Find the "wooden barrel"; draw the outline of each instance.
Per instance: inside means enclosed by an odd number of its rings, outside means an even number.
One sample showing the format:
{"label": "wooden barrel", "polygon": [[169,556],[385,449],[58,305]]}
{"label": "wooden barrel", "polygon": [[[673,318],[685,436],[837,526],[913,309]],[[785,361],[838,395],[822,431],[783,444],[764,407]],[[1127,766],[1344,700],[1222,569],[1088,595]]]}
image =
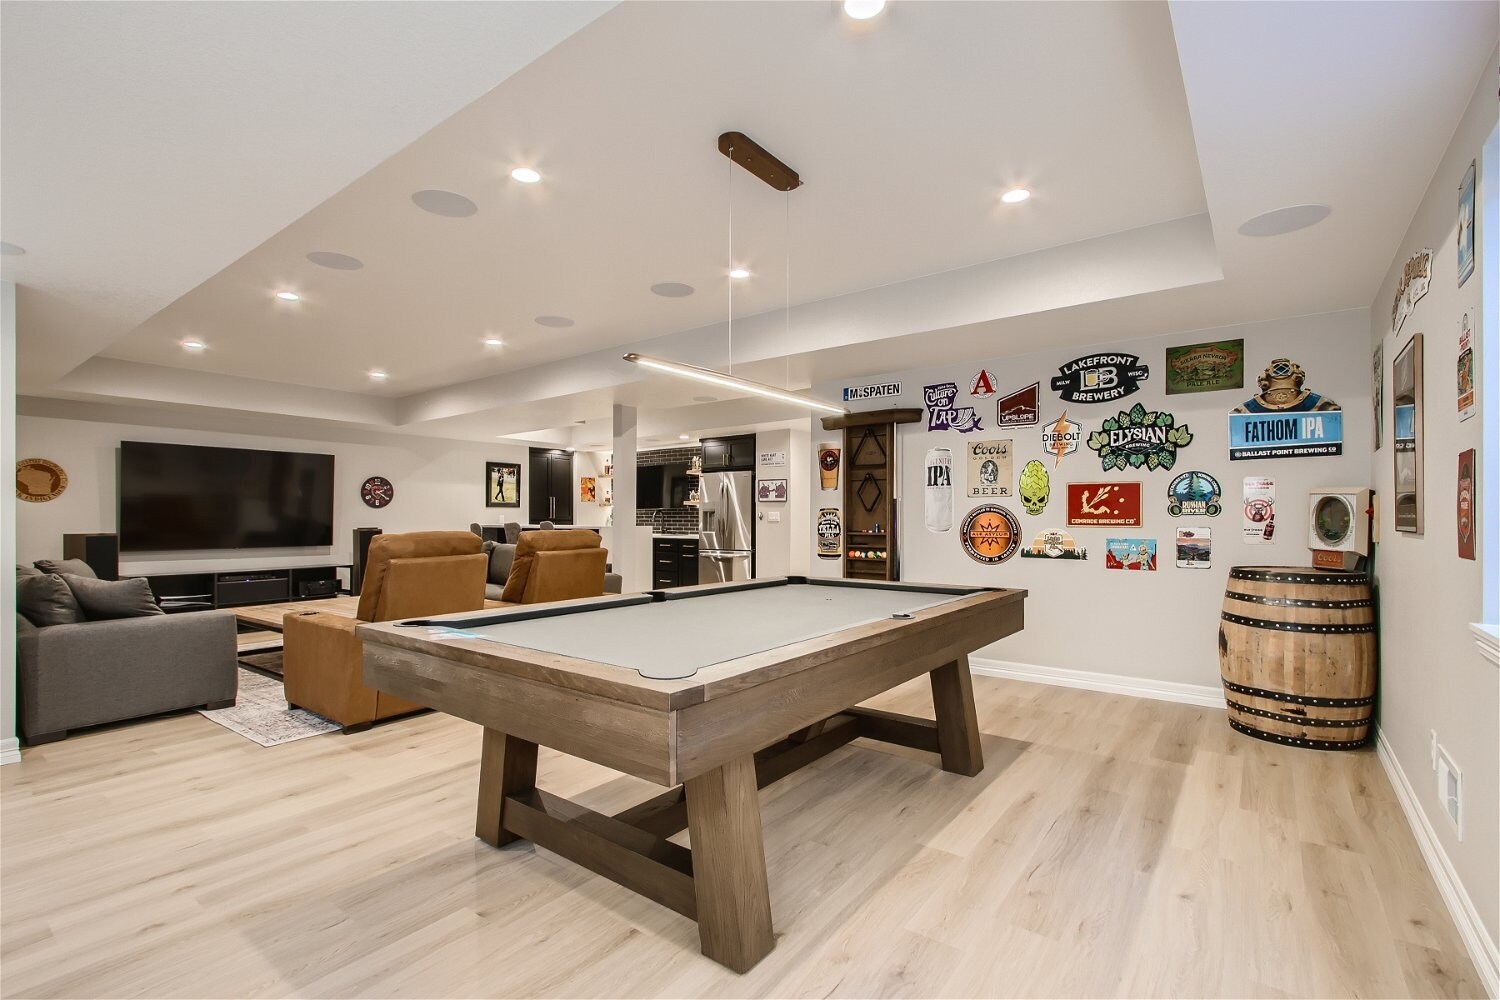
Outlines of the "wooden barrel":
{"label": "wooden barrel", "polygon": [[1230,725],[1238,732],[1271,742],[1324,750],[1351,749],[1364,745],[1370,737],[1376,678],[1375,610],[1369,578],[1359,573],[1311,568],[1246,566],[1231,568],[1221,617],[1219,651]]}

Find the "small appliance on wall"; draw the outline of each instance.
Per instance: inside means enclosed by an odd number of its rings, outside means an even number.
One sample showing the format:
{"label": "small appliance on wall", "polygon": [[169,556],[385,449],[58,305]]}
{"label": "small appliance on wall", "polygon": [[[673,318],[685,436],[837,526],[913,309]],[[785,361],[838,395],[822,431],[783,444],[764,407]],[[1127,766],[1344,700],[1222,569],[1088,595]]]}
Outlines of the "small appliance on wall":
{"label": "small appliance on wall", "polygon": [[1311,491],[1309,498],[1308,543],[1313,555],[1313,564],[1320,568],[1352,570],[1357,568],[1360,560],[1370,554],[1370,524],[1373,507],[1373,495],[1371,489],[1354,487],[1330,487]]}

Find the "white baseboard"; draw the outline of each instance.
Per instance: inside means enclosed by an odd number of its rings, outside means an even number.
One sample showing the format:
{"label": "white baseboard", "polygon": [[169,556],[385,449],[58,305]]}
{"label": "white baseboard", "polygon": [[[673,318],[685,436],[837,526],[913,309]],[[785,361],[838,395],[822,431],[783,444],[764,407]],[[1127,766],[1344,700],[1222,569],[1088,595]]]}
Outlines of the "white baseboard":
{"label": "white baseboard", "polygon": [[971,657],[969,662],[973,673],[1044,684],[1127,695],[1221,709],[1226,707],[1222,687],[1155,680],[1129,676]]}
{"label": "white baseboard", "polygon": [[0,765],[14,764],[21,762],[21,756],[18,737],[0,740]]}
{"label": "white baseboard", "polygon": [[1500,997],[1500,949],[1490,936],[1469,895],[1462,884],[1383,731],[1377,731],[1377,755],[1394,790],[1423,857],[1481,979],[1481,984],[1489,997]]}

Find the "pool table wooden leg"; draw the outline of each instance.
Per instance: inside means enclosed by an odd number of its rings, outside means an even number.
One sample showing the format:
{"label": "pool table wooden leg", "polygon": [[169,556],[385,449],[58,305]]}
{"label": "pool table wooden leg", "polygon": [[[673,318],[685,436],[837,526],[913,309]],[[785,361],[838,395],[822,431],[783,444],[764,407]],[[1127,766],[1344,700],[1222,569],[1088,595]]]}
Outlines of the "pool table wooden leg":
{"label": "pool table wooden leg", "polygon": [[977,775],[983,768],[983,754],[972,688],[972,677],[966,655],[931,671],[930,675],[942,768],[946,771],[968,776]]}
{"label": "pool table wooden leg", "polygon": [[685,783],[695,896],[702,954],[737,972],[747,972],[774,947],[755,762],[753,756],[747,754]]}
{"label": "pool table wooden leg", "polygon": [[483,734],[476,826],[476,837],[498,848],[520,838],[504,829],[502,821],[503,804],[506,796],[524,793],[535,789],[538,747],[535,743],[524,741],[498,730],[486,727]]}

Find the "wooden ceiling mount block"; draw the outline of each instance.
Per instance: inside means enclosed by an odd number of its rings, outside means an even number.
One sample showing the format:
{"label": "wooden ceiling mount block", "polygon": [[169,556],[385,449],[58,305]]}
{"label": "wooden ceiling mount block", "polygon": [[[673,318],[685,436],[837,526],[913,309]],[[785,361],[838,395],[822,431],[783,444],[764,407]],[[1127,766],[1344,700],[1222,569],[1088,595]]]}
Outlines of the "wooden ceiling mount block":
{"label": "wooden ceiling mount block", "polygon": [[821,424],[824,430],[834,430],[876,425],[889,425],[911,423],[921,421],[924,411],[920,408],[888,408],[879,410],[864,411],[821,418]]}
{"label": "wooden ceiling mount block", "polygon": [[740,132],[732,131],[721,134],[718,139],[719,151],[752,174],[776,190],[790,192],[803,184],[796,172],[749,137]]}

